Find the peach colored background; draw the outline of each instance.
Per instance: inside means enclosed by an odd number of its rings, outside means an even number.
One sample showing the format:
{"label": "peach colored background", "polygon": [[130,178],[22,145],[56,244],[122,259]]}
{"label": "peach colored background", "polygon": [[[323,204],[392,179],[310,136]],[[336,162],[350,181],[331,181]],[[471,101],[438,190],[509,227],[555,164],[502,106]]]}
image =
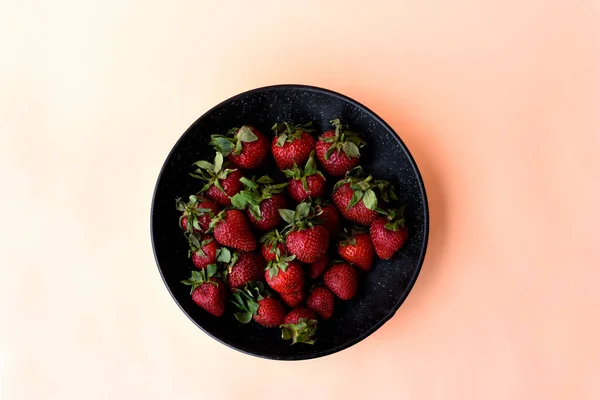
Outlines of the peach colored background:
{"label": "peach colored background", "polygon": [[[0,233],[0,368],[2,399],[240,399],[349,399],[372,398],[425,399],[598,399],[600,362],[600,257],[598,251],[600,188],[600,4],[596,1],[555,0],[247,1],[74,1],[0,1]],[[178,309],[164,287],[155,266],[149,238],[149,211],[154,182],[168,151],[185,129],[211,106],[240,91],[267,84],[294,82],[319,85],[353,96],[386,118],[410,147],[422,171],[430,198],[432,223],[429,252],[416,287],[396,316],[373,336],[346,351],[315,361],[282,364],[245,356],[216,343],[196,328]]]}

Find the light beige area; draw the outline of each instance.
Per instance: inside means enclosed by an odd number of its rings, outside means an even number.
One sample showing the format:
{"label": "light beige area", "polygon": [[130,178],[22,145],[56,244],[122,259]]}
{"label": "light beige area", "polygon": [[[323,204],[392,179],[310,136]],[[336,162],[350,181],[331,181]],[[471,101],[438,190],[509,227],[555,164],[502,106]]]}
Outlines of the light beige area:
{"label": "light beige area", "polygon": [[[30,399],[349,399],[372,398],[425,399],[599,399],[600,309],[598,237],[600,193],[600,9],[598,2],[558,0],[290,1],[74,1],[0,0],[0,348],[1,400]],[[273,83],[307,83],[341,91],[374,109],[390,122],[412,150],[424,176],[431,200],[432,230],[429,253],[420,278],[408,300],[392,320],[367,340],[345,351],[323,359],[285,364],[246,357],[213,341],[194,326],[179,310],[165,289],[154,264],[149,233],[150,202],[155,180],[168,151],[183,131],[208,108],[239,91]]]}

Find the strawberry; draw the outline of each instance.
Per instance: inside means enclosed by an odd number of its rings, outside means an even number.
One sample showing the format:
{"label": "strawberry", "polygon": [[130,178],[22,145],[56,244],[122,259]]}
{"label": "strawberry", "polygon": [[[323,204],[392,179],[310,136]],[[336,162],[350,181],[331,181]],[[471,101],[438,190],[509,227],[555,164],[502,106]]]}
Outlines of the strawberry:
{"label": "strawberry", "polygon": [[245,210],[251,224],[257,229],[261,231],[267,231],[273,229],[283,221],[279,214],[279,209],[286,207],[287,203],[285,196],[281,193],[287,185],[287,183],[277,184],[273,184],[273,180],[268,176],[263,176],[257,180],[244,178],[240,179],[246,188],[231,198],[233,206],[241,210]]}
{"label": "strawberry", "polygon": [[317,313],[321,319],[328,320],[333,314],[334,310],[335,298],[332,292],[326,287],[322,286],[318,286],[313,289],[308,298],[306,302],[306,305]]}
{"label": "strawberry", "polygon": [[265,266],[265,261],[259,254],[247,252],[232,252],[224,246],[219,253],[218,261],[226,264],[226,269],[224,273],[224,278],[226,282],[231,290],[242,288],[246,284],[251,281],[258,281],[263,279],[263,273]]}
{"label": "strawberry", "polygon": [[288,306],[292,308],[299,306],[306,298],[306,292],[304,288],[303,288],[295,292],[285,293],[280,293],[280,297],[283,302]]}
{"label": "strawberry", "polygon": [[233,315],[237,320],[243,323],[248,323],[252,319],[263,326],[272,328],[277,327],[282,324],[285,317],[285,310],[280,301],[272,297],[269,292],[265,290],[262,282],[256,282],[245,286],[244,289],[236,289],[233,294],[234,298],[232,303],[241,311]]}
{"label": "strawberry", "polygon": [[179,221],[180,227],[187,232],[206,232],[209,227],[210,221],[222,208],[216,203],[202,197],[198,197],[194,195],[190,195],[187,204],[180,198],[176,199],[176,206],[177,210],[182,212]]}
{"label": "strawberry", "polygon": [[337,263],[339,264],[334,264],[324,273],[324,283],[337,297],[343,300],[350,300],[355,296],[358,286],[358,274],[355,268],[346,263]]}
{"label": "strawberry", "polygon": [[293,259],[296,257],[292,255],[287,257],[279,258],[278,256],[277,260],[268,262],[265,272],[265,278],[270,287],[278,293],[291,293],[300,291],[304,284],[304,271],[301,264]]}
{"label": "strawberry", "polygon": [[264,259],[268,261],[276,260],[277,256],[282,257],[286,256],[288,252],[286,247],[284,238],[281,235],[279,231],[276,229],[267,233],[260,239],[261,247],[261,253]]}
{"label": "strawberry", "polygon": [[316,279],[320,277],[328,267],[329,261],[327,254],[326,254],[313,263],[309,264],[308,277],[311,279]]}
{"label": "strawberry", "polygon": [[212,235],[205,234],[204,236],[199,233],[187,233],[185,234],[189,244],[188,257],[191,257],[193,263],[197,268],[202,269],[206,268],[209,264],[215,264],[217,260],[217,253],[220,248],[219,244]]}
{"label": "strawberry", "polygon": [[337,182],[333,189],[333,201],[343,217],[353,222],[361,225],[368,226],[373,222],[378,215],[378,212],[384,212],[378,207],[379,203],[376,191],[384,202],[389,202],[389,199],[398,200],[391,185],[386,181],[378,180],[374,180],[372,176],[365,177],[361,167],[357,167],[349,172],[344,179]]}
{"label": "strawberry", "polygon": [[200,271],[193,271],[190,278],[181,282],[187,285],[191,285],[191,289],[190,293],[194,302],[212,315],[219,317],[223,314],[225,306],[226,294],[225,285],[217,277],[217,266],[211,263],[207,268]]}
{"label": "strawberry", "polygon": [[211,222],[210,229],[214,229],[214,237],[221,245],[231,247],[238,250],[245,251],[254,251],[256,248],[256,240],[251,230],[246,217],[242,211],[231,209],[225,209],[218,214]]}
{"label": "strawberry", "polygon": [[318,218],[322,221],[323,226],[329,231],[332,238],[336,238],[339,234],[340,228],[340,213],[334,205],[326,203],[318,204],[315,207],[316,214]]}
{"label": "strawberry", "polygon": [[307,132],[312,132],[311,123],[303,125],[292,125],[286,122],[281,123],[276,123],[272,128],[275,134],[271,144],[271,150],[278,167],[282,170],[291,168],[295,165],[302,165],[308,160],[309,156],[315,145],[315,139]]}
{"label": "strawberry", "polygon": [[286,228],[286,245],[290,253],[296,256],[299,261],[306,263],[313,263],[325,254],[329,246],[330,239],[328,230],[321,225],[315,225],[319,222],[315,217],[315,212],[308,203],[303,202],[298,205],[295,211],[284,209],[280,210],[281,217],[289,224]]}
{"label": "strawberry", "polygon": [[397,251],[403,247],[408,237],[408,231],[405,225],[405,221],[403,217],[404,207],[402,207],[397,210],[389,210],[386,217],[378,217],[372,224],[370,228],[370,236],[377,254],[382,259],[389,260]]}
{"label": "strawberry", "polygon": [[189,175],[207,182],[201,190],[207,197],[221,205],[226,206],[232,205],[230,197],[233,196],[242,190],[243,185],[239,180],[244,177],[239,170],[229,168],[223,165],[223,155],[217,152],[213,164],[203,160],[194,163],[198,168]]}
{"label": "strawberry", "polygon": [[262,164],[269,152],[269,141],[266,136],[251,126],[245,125],[238,128],[233,128],[228,131],[227,135],[211,135],[211,139],[210,144],[220,153],[228,157],[228,160],[239,168],[248,169],[253,169],[258,167]]}
{"label": "strawberry", "polygon": [[316,199],[323,196],[325,193],[325,177],[317,168],[314,156],[314,152],[312,152],[303,169],[298,168],[295,164],[293,168],[282,170],[286,177],[290,178],[288,189],[288,193],[293,200],[299,203],[310,198]]}
{"label": "strawberry", "polygon": [[310,309],[302,307],[294,309],[287,314],[282,325],[282,338],[285,340],[292,340],[292,344],[299,343],[314,344],[315,340],[314,339],[317,329],[317,322],[315,312]]}
{"label": "strawberry", "polygon": [[322,167],[328,174],[336,177],[340,177],[359,164],[360,158],[360,153],[359,148],[364,147],[366,143],[359,134],[344,129],[339,119],[336,119],[329,122],[334,126],[334,130],[327,131],[320,136],[315,146],[317,157]]}
{"label": "strawberry", "polygon": [[350,233],[346,231],[345,235],[343,235],[343,240],[338,243],[338,253],[341,257],[341,258],[364,271],[369,271],[372,266],[375,254],[374,248],[370,238],[369,234],[363,231],[354,231]]}

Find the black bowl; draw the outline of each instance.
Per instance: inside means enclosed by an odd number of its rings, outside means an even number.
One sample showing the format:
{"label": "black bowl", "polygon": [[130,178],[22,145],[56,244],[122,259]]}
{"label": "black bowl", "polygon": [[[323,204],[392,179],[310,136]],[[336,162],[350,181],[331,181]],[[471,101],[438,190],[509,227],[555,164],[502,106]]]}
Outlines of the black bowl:
{"label": "black bowl", "polygon": [[[425,188],[416,164],[406,147],[389,125],[366,107],[343,95],[321,88],[299,85],[279,85],[260,88],[240,94],[223,102],[204,114],[181,137],[170,152],[157,180],[151,211],[151,233],[156,261],[164,282],[174,299],[186,315],[199,327],[217,340],[242,352],[270,359],[296,360],[320,357],[345,349],[367,337],[391,318],[403,302],[417,279],[426,251],[428,237],[429,217]],[[320,322],[317,341],[314,345],[301,344],[291,345],[280,338],[280,330],[264,328],[255,323],[243,325],[236,321],[229,311],[221,319],[209,315],[191,300],[189,288],[181,283],[194,268],[187,256],[187,244],[178,225],[178,213],[174,206],[176,197],[185,197],[198,191],[203,184],[188,175],[192,163],[201,159],[214,159],[214,151],[208,144],[210,134],[227,132],[230,127],[251,124],[267,135],[275,121],[313,122],[317,134],[330,129],[330,119],[339,118],[353,130],[365,133],[369,145],[361,151],[363,155],[361,164],[377,178],[389,180],[394,184],[402,204],[407,205],[405,213],[410,236],[402,250],[389,261],[377,260],[372,270],[361,275],[360,289],[356,297],[350,301],[337,301],[334,316],[328,321]]]}

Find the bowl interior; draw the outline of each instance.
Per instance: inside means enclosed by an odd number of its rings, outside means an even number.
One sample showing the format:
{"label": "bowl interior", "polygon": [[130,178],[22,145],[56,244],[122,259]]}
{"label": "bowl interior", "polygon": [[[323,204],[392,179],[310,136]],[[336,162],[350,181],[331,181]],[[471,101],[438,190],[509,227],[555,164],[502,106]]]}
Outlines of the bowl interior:
{"label": "bowl interior", "polygon": [[[294,85],[282,85],[257,89],[241,94],[218,105],[197,120],[185,133],[171,151],[158,178],[153,201],[151,219],[151,231],[156,260],[164,281],[173,297],[182,309],[199,327],[218,340],[241,351],[258,356],[276,359],[302,359],[323,356],[346,348],[368,336],[392,316],[407,296],[415,281],[424,258],[428,233],[428,211],[424,187],[418,170],[407,149],[391,128],[371,111],[349,98],[324,89]],[[212,317],[192,302],[188,287],[180,283],[194,268],[187,256],[187,244],[178,225],[179,213],[174,206],[176,196],[185,198],[202,188],[202,182],[188,175],[192,163],[201,159],[214,159],[214,150],[208,145],[210,134],[227,132],[231,127],[250,124],[271,137],[272,124],[277,121],[314,122],[315,136],[330,128],[329,120],[339,118],[353,130],[364,133],[369,146],[360,151],[363,155],[361,165],[376,178],[389,180],[393,183],[402,204],[406,205],[406,216],[409,232],[409,239],[401,251],[390,261],[377,260],[370,273],[361,273],[360,291],[352,301],[337,301],[334,316],[328,321],[320,321],[317,342],[312,346],[303,344],[291,345],[289,341],[280,340],[280,329],[265,329],[254,323],[243,325],[236,321],[229,309],[222,318]],[[265,170],[271,172],[278,170],[271,158]],[[335,183],[335,178],[327,177],[329,185]]]}

